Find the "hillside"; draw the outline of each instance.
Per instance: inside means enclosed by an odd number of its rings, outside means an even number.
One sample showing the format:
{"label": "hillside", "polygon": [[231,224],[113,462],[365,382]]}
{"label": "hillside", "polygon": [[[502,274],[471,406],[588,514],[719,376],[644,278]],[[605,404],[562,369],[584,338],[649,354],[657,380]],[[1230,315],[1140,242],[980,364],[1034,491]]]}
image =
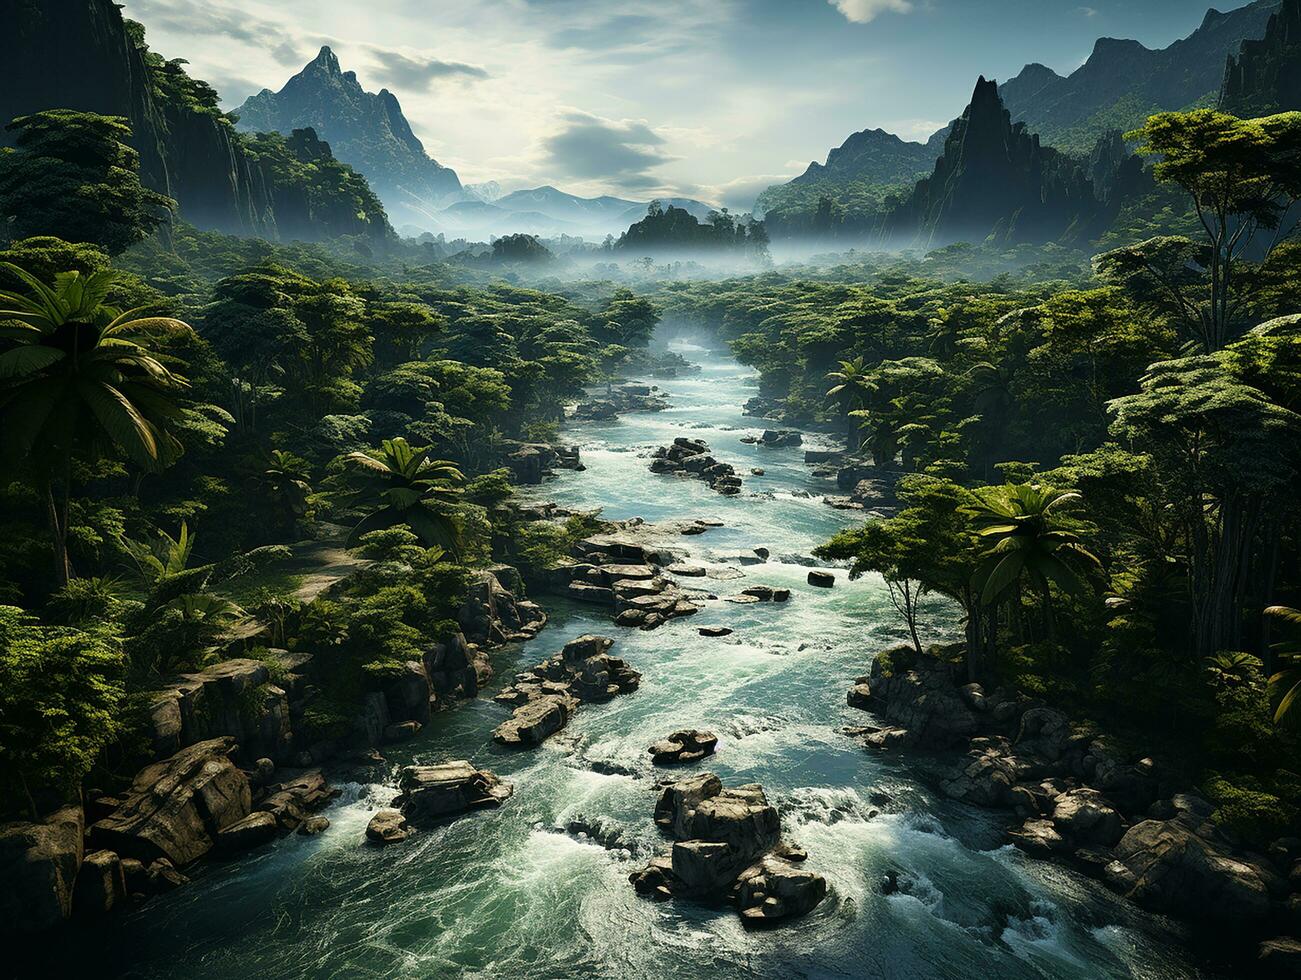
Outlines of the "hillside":
{"label": "hillside", "polygon": [[1245,40],[1262,38],[1271,15],[1279,8],[1279,0],[1258,0],[1232,12],[1208,11],[1199,27],[1187,37],[1154,51],[1133,40],[1099,38],[1088,60],[1065,78],[1041,64],[1030,64],[999,89],[1014,122],[1023,122],[1047,145],[1083,156],[1108,129],[1130,130],[1153,112],[1188,108],[1200,104],[1213,104],[1223,82],[1225,61],[1237,52]]}
{"label": "hillside", "polygon": [[298,129],[311,128],[332,147],[337,157],[365,175],[395,221],[429,228],[431,212],[461,198],[461,184],[455,172],[431,159],[407,122],[396,96],[386,88],[377,93],[365,92],[353,71],[343,71],[333,51],[327,46],[276,93],[266,89],[246,100],[236,112],[238,129],[244,132],[276,132],[287,135]]}
{"label": "hillside", "polygon": [[[823,165],[812,161],[803,173],[785,184],[769,187],[757,200],[756,207],[765,217],[774,234],[812,233],[818,220],[819,201],[826,197],[836,204],[841,224],[857,226],[869,223],[883,210],[887,196],[906,194],[919,178],[930,172],[942,149],[947,130],[941,130],[925,144],[905,141],[895,135],[878,129],[855,132],[840,146],[830,151]],[[830,219],[823,215],[822,224]]]}

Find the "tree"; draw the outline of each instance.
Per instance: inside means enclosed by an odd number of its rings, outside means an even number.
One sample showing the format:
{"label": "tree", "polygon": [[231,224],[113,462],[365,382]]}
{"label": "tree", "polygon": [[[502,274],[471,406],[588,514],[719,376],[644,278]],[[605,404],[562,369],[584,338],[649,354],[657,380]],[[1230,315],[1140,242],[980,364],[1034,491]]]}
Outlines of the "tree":
{"label": "tree", "polygon": [[346,547],[356,547],[366,533],[405,524],[410,527],[427,547],[442,547],[454,555],[459,553],[459,532],[456,523],[445,507],[460,496],[459,485],[465,481],[460,471],[448,461],[429,459],[429,448],[415,450],[402,438],[383,441],[380,449],[374,453],[353,452],[343,459],[351,468],[351,479],[354,489],[348,500],[349,505],[372,508],[370,513],[356,524],[347,538]]}
{"label": "tree", "polygon": [[917,602],[928,593],[944,595],[958,603],[965,612],[967,674],[973,681],[981,672],[987,646],[984,611],[971,585],[981,547],[964,511],[975,499],[970,491],[950,481],[927,476],[905,476],[898,489],[902,508],[896,516],[842,531],[815,551],[819,557],[851,561],[851,578],[873,571],[881,573],[891,591],[891,598],[908,625],[915,646],[921,649],[916,628]]}
{"label": "tree", "polygon": [[176,206],[173,200],[145,188],[139,178],[139,155],[130,145],[133,130],[124,118],[56,108],[16,119],[5,128],[12,134],[16,149],[0,151],[0,227],[8,220],[11,237],[18,239],[39,235],[52,235],[70,242],[96,244],[115,256],[169,222]]}
{"label": "tree", "polygon": [[1051,636],[1054,630],[1050,584],[1073,596],[1085,593],[1087,581],[1101,572],[1101,562],[1063,521],[1063,514],[1083,501],[1080,493],[1031,484],[1010,484],[978,494],[978,503],[970,509],[979,537],[988,544],[977,573],[981,604],[991,606],[1015,597],[1023,577],[1039,595],[1046,632]]}
{"label": "tree", "polygon": [[1154,288],[1204,352],[1216,352],[1240,332],[1242,314],[1254,291],[1253,277],[1241,267],[1249,257],[1265,261],[1278,246],[1296,231],[1298,223],[1293,208],[1301,198],[1301,113],[1289,113],[1246,121],[1209,108],[1185,113],[1165,112],[1151,116],[1143,127],[1127,135],[1127,139],[1141,141],[1140,153],[1159,158],[1154,171],[1159,180],[1177,185],[1186,192],[1205,236],[1197,243],[1184,238],[1157,238],[1098,257],[1099,272],[1118,281],[1142,281]]}
{"label": "tree", "polygon": [[76,629],[40,626],[32,616],[13,606],[0,606],[0,798],[8,800],[26,799],[33,820],[38,818],[37,790],[54,789],[64,799],[72,796],[105,747],[114,741],[122,723],[124,661],[114,638]]}
{"label": "tree", "polygon": [[311,472],[310,466],[306,460],[288,451],[276,449],[270,452],[266,467],[261,474],[260,483],[283,526],[292,530],[297,521],[306,516],[311,488],[310,484]]}
{"label": "tree", "polygon": [[875,390],[865,358],[860,356],[853,359],[840,361],[838,369],[828,373],[827,378],[836,383],[826,393],[826,397],[836,399],[843,407],[851,438],[858,426],[852,413],[862,408],[870,394]]}
{"label": "tree", "polygon": [[0,265],[30,287],[29,295],[0,292],[0,339],[9,342],[0,359],[0,447],[9,460],[30,466],[46,499],[57,581],[65,586],[72,573],[68,558],[69,508],[74,460],[93,462],[119,452],[147,472],[163,469],[180,455],[182,446],[170,430],[181,411],[173,397],[189,383],[162,364],[149,349],[158,333],[192,334],[190,326],[174,318],[143,316],[144,307],[121,312],[104,304],[115,277],[112,272],[59,274],[52,288],[11,263]]}
{"label": "tree", "polygon": [[1192,639],[1197,657],[1204,658],[1223,650],[1239,649],[1246,594],[1263,573],[1281,532],[1275,514],[1288,505],[1301,469],[1301,416],[1271,402],[1261,391],[1238,381],[1219,359],[1203,356],[1156,363],[1149,368],[1138,393],[1112,400],[1112,436],[1153,458],[1151,493],[1162,501],[1165,520],[1174,526],[1192,610]]}

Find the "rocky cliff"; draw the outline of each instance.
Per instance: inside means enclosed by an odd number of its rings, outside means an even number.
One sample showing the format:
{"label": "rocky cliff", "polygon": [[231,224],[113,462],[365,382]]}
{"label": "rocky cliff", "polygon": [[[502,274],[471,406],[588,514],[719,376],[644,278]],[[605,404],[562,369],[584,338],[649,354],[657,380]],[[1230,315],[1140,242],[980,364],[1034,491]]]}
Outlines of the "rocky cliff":
{"label": "rocky cliff", "polygon": [[455,172],[430,158],[413,132],[396,97],[386,88],[377,94],[364,91],[353,71],[343,71],[332,49],[324,46],[316,57],[276,93],[266,89],[245,101],[237,110],[238,128],[245,132],[277,132],[287,135],[297,129],[310,128],[330,143],[337,157],[365,175],[398,223],[409,222],[424,226],[431,211],[461,197],[461,184]]}
{"label": "rocky cliff", "polygon": [[[383,212],[323,223],[314,216],[330,213],[343,217],[359,193],[355,180],[339,179],[349,192],[347,202],[319,200],[325,188],[306,188],[290,167],[268,165],[267,154],[253,154],[217,105],[217,92],[186,74],[180,61],[167,61],[146,48],[142,26],[124,19],[112,0],[11,0],[0,15],[0,57],[6,68],[6,83],[0,87],[0,121],[52,108],[70,108],[126,117],[131,123],[146,185],[177,200],[181,218],[203,229],[250,236],[314,239],[340,234],[390,233]],[[312,208],[299,206],[304,196],[317,197]],[[280,217],[287,217],[287,228],[280,228]],[[0,146],[8,136],[0,128]]]}
{"label": "rocky cliff", "polygon": [[1280,112],[1301,110],[1301,0],[1284,0],[1282,6],[1270,19],[1262,39],[1244,41],[1239,54],[1229,57],[1220,98],[1221,109],[1245,117],[1256,117]]}
{"label": "rocky cliff", "polygon": [[1140,124],[1149,113],[1212,103],[1221,85],[1223,64],[1247,40],[1262,37],[1272,14],[1279,9],[1279,0],[1257,0],[1227,14],[1211,9],[1195,32],[1163,49],[1153,50],[1133,40],[1100,38],[1089,59],[1066,78],[1041,64],[1032,64],[1002,86],[1001,94],[1013,120],[1026,123],[1047,145],[1084,155],[1101,134],[1111,129],[1127,130]]}
{"label": "rocky cliff", "polygon": [[998,83],[980,78],[965,113],[954,123],[931,176],[919,181],[910,197],[891,213],[887,221],[888,232],[898,238],[917,236],[927,245],[941,245],[957,241],[983,241],[989,238],[1001,244],[1087,239],[1095,232],[1101,211],[1088,173],[1071,158],[1040,144],[1039,136],[1028,131],[1023,123],[1013,123],[999,96]]}

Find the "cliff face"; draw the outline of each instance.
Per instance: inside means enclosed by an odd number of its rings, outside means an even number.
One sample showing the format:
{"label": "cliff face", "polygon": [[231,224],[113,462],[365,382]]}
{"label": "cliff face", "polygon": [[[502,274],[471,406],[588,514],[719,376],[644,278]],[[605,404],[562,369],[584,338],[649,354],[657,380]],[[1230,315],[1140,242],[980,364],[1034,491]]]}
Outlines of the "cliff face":
{"label": "cliff face", "polygon": [[1087,153],[1097,138],[1112,129],[1127,130],[1140,124],[1146,116],[1156,111],[1185,109],[1199,103],[1212,103],[1221,86],[1224,61],[1248,39],[1260,38],[1281,0],[1259,0],[1227,13],[1209,10],[1197,31],[1161,50],[1152,50],[1133,40],[1101,38],[1086,63],[1066,78],[1039,64],[1028,65],[1018,76],[1002,85],[1001,93],[1014,121],[1025,122],[1047,145],[1081,154]]}
{"label": "cliff face", "polygon": [[353,71],[344,72],[330,47],[323,47],[317,57],[289,80],[277,94],[265,89],[247,100],[237,111],[239,130],[246,132],[276,132],[287,135],[297,129],[310,128],[331,144],[336,157],[364,174],[396,220],[424,226],[431,211],[461,199],[461,184],[455,172],[430,158],[406,119],[397,98],[385,88],[376,94],[364,91]]}
{"label": "cliff face", "polygon": [[[165,61],[145,48],[139,26],[126,21],[112,0],[5,0],[0,17],[0,61],[5,67],[5,81],[0,87],[0,146],[8,141],[2,125],[18,116],[53,108],[70,108],[126,117],[132,125],[134,146],[140,152],[142,182],[178,201],[181,218],[203,229],[276,240],[283,236],[309,240],[344,234],[391,235],[383,210],[357,174],[339,175],[337,161],[323,161],[323,168],[341,179],[333,185],[306,186],[317,171],[285,164],[286,153],[254,154],[216,106],[216,94],[204,84],[188,77],[179,63]],[[282,231],[277,220],[281,212],[290,218],[290,228]],[[311,207],[298,205],[311,197]]]}
{"label": "cliff face", "polygon": [[1226,111],[1245,117],[1255,117],[1288,111],[1301,110],[1301,0],[1284,0],[1281,9],[1270,18],[1263,39],[1243,41],[1240,53],[1229,57],[1220,98],[1220,106]]}
{"label": "cliff face", "polygon": [[954,124],[932,175],[918,182],[911,196],[890,215],[886,227],[896,236],[918,235],[926,244],[941,245],[956,241],[983,241],[990,237],[998,243],[1043,242],[1090,237],[1100,209],[1089,175],[1070,158],[1040,144],[1038,136],[1027,131],[1023,123],[1014,124],[1000,98],[997,83],[981,78],[977,84],[969,107]]}
{"label": "cliff face", "polygon": [[[118,8],[108,0],[11,0],[13,13],[0,33],[0,60],[5,66],[5,84],[0,86],[0,121],[51,108],[72,108],[125,117],[131,122],[141,160],[142,178],[148,186],[177,200],[183,217],[199,226],[239,234],[275,237],[274,220],[269,218],[265,191],[242,158],[234,131],[216,115],[159,100],[144,54],[130,34]],[[0,131],[0,144],[8,137]]]}

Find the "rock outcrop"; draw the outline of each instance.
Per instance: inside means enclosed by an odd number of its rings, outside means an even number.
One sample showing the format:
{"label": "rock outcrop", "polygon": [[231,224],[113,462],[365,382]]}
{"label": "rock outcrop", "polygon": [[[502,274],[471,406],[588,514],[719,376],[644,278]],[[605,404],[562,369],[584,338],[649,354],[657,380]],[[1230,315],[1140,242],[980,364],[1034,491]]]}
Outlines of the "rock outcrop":
{"label": "rock outcrop", "polygon": [[733,465],[719,461],[712,455],[708,444],[702,441],[679,436],[672,445],[658,448],[654,453],[650,469],[654,473],[690,476],[707,482],[714,491],[726,496],[735,496],[741,492],[742,482]]}
{"label": "rock outcrop", "polygon": [[771,925],[808,912],[826,897],[826,879],[796,866],[808,856],[800,849],[782,842],[779,816],[759,785],[725,788],[717,775],[706,771],[666,786],[655,808],[655,822],[676,841],[668,852],[652,859],[648,866],[629,875],[636,892],[661,901],[680,895],[713,898],[730,897],[746,926]]}
{"label": "rock outcrop", "polygon": [[1271,15],[1263,37],[1245,39],[1238,54],[1230,53],[1220,96],[1220,107],[1225,111],[1244,118],[1253,118],[1301,109],[1301,0],[1284,0],[1278,10]]}
{"label": "rock outcrop", "polygon": [[467,761],[456,761],[435,765],[406,766],[402,773],[399,805],[405,815],[415,821],[446,818],[469,810],[498,807],[513,795],[513,787],[488,770],[480,770]]}
{"label": "rock outcrop", "polygon": [[83,860],[84,817],[80,807],[66,807],[56,811],[42,822],[16,822],[0,826],[0,925],[0,932],[31,933],[51,928],[69,917],[72,911],[75,885]]}
{"label": "rock outcrop", "polygon": [[164,857],[175,866],[183,866],[207,854],[214,846],[221,831],[243,820],[252,810],[252,796],[248,778],[228,757],[235,746],[232,738],[216,738],[187,747],[170,758],[148,766],[137,775],[127,796],[115,811],[89,827],[89,840],[92,846],[137,859],[146,864]]}
{"label": "rock outcrop", "polygon": [[640,683],[640,674],[622,660],[608,655],[614,640],[589,634],[568,642],[560,653],[517,676],[516,683],[506,688],[494,698],[497,702],[514,706],[512,717],[498,726],[493,735],[495,742],[512,747],[534,747],[565,726],[576,709],[583,703],[599,703],[636,690]]}

